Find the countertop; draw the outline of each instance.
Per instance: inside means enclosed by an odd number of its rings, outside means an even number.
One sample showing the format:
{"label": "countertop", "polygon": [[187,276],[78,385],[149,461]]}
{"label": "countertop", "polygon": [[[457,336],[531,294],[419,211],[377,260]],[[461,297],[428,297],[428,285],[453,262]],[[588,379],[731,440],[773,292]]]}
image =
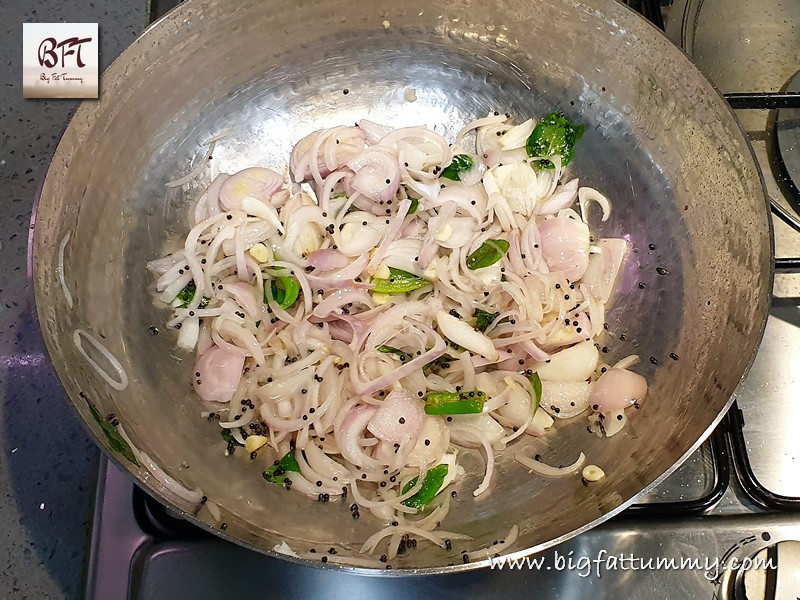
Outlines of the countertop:
{"label": "countertop", "polygon": [[35,195],[67,119],[77,105],[77,100],[25,100],[22,96],[22,23],[27,22],[99,22],[101,70],[105,68],[137,35],[147,24],[147,1],[105,0],[37,0],[30,2],[3,0],[0,4],[0,457],[0,599],[32,598],[41,599],[79,598],[81,592],[99,453],[76,416],[69,409],[62,388],[47,358],[35,319],[32,292],[27,275],[27,247],[30,217]]}

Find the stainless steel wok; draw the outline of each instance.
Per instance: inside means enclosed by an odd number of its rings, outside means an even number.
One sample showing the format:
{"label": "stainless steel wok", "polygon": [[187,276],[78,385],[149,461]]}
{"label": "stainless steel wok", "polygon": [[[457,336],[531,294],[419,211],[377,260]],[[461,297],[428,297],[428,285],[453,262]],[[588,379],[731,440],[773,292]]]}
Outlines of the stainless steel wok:
{"label": "stainless steel wok", "polygon": [[[607,360],[638,352],[651,394],[624,432],[608,440],[588,434],[584,417],[564,423],[542,440],[526,439],[520,447],[554,464],[572,462],[581,450],[608,474],[604,480],[586,487],[578,477],[546,479],[530,474],[506,452],[500,459],[490,492],[476,499],[470,495],[483,473],[480,454],[465,452],[468,475],[445,527],[474,536],[470,548],[490,544],[517,523],[522,531],[512,552],[519,555],[535,552],[588,529],[622,510],[674,469],[698,446],[722,416],[758,345],[766,319],[772,279],[771,229],[766,200],[748,143],[725,101],[684,55],[641,18],[612,0],[547,0],[356,2],[325,0],[191,0],[149,28],[103,75],[101,99],[82,104],[62,138],[44,183],[36,218],[34,244],[36,300],[50,356],[75,408],[102,448],[149,492],[200,525],[228,539],[266,553],[284,539],[295,550],[335,546],[341,558],[352,554],[381,525],[366,514],[354,521],[345,503],[321,504],[262,481],[263,462],[225,458],[217,425],[200,419],[201,403],[189,387],[193,358],[175,350],[175,333],[162,328],[168,312],[155,304],[145,262],[175,247],[188,229],[187,212],[195,193],[165,195],[164,183],[189,169],[204,154],[203,140],[224,131],[213,157],[225,172],[251,165],[284,168],[292,143],[313,129],[367,118],[392,124],[429,124],[451,138],[466,121],[496,109],[524,118],[558,108],[589,127],[578,147],[572,172],[613,198],[613,218],[596,228],[603,235],[624,236],[633,243],[613,309],[607,315]],[[188,489],[198,487],[221,508],[226,530],[205,511],[171,493],[142,466],[131,461],[103,421],[112,412],[134,444]],[[130,380],[123,392],[107,385],[76,350],[72,336],[77,327],[93,334],[120,360]],[[422,544],[395,562],[392,574],[468,570],[486,563],[461,564],[457,553]],[[58,280],[58,247],[68,232],[63,271],[75,305],[70,310]],[[416,90],[416,102],[404,100],[406,87]]]}

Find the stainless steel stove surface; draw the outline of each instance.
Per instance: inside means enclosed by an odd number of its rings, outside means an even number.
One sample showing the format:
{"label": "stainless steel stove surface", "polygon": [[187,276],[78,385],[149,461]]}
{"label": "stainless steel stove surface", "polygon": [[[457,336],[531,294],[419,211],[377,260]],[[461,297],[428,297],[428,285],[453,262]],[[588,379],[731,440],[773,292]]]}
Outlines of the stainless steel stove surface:
{"label": "stainless steel stove surface", "polygon": [[[647,599],[799,599],[800,591],[800,477],[796,476],[800,459],[800,411],[795,408],[800,389],[800,260],[779,261],[770,318],[760,351],[747,378],[736,391],[736,404],[709,441],[647,498],[612,521],[539,555],[521,570],[486,570],[454,575],[402,578],[362,576],[296,565],[263,556],[215,538],[175,518],[137,488],[113,466],[103,460],[96,504],[86,596],[104,600],[167,598],[216,598],[257,595],[273,598],[448,598]],[[687,52],[724,93],[800,91],[800,3],[796,0],[676,0],[664,9],[667,35]],[[800,109],[740,110],[738,114],[753,143],[776,211],[775,236],[778,258],[800,257],[800,222],[797,191],[791,180],[800,167]],[[732,99],[734,106],[764,101]],[[454,562],[460,558],[458,546],[453,547]],[[646,10],[653,2],[638,2]],[[766,561],[760,567],[750,559]]]}

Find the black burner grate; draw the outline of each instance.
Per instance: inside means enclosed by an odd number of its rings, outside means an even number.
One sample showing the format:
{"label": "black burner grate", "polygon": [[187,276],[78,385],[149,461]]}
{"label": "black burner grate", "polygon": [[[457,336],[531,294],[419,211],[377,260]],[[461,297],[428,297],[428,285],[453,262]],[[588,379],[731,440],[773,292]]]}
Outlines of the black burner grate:
{"label": "black burner grate", "polygon": [[758,505],[766,509],[784,511],[800,511],[800,498],[778,494],[768,489],[757,479],[750,463],[746,442],[743,430],[745,423],[743,414],[735,402],[726,416],[727,437],[739,483],[750,499]]}
{"label": "black burner grate", "polygon": [[[769,119],[773,126],[769,127],[768,134],[772,142],[769,149],[774,158],[770,166],[781,173],[775,177],[779,184],[784,183],[782,190],[790,204],[793,202],[795,210],[799,204],[798,196],[799,182],[793,179],[795,167],[800,169],[800,162],[797,158],[800,154],[800,149],[795,145],[800,137],[796,114],[800,107],[800,93],[792,89],[782,92],[764,92],[730,93],[724,95],[734,110],[777,110],[775,118]],[[779,218],[796,231],[800,233],[800,217],[770,197],[771,211]],[[800,265],[800,258],[779,259],[775,263],[776,270],[783,272],[798,272]],[[788,87],[800,85],[800,72],[793,77]],[[774,129],[774,135],[770,135]]]}

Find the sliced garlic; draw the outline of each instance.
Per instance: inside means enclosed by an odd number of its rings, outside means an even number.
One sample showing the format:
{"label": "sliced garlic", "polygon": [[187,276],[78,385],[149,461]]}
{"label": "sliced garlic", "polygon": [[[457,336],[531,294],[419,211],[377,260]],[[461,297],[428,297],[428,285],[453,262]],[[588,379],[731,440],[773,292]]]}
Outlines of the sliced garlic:
{"label": "sliced garlic", "polygon": [[263,202],[251,196],[246,196],[242,201],[241,208],[248,214],[259,217],[265,220],[281,232],[283,232],[284,228],[276,210],[271,204]]}
{"label": "sliced garlic", "polygon": [[246,438],[245,443],[246,452],[250,453],[254,452],[268,443],[268,438],[264,436],[258,435],[251,435]]}
{"label": "sliced garlic", "polygon": [[385,304],[391,300],[391,295],[382,293],[372,293],[372,299],[376,306],[379,306]]}
{"label": "sliced garlic", "polygon": [[544,430],[549,430],[554,424],[554,420],[546,411],[537,409],[532,420],[531,425],[535,428],[540,428]]}
{"label": "sliced garlic", "polygon": [[595,482],[600,480],[604,478],[605,474],[602,469],[595,465],[588,465],[583,468],[582,473],[582,477],[585,481],[590,482]]}
{"label": "sliced garlic", "polygon": [[501,271],[501,263],[498,262],[493,265],[474,271],[474,275],[487,287],[502,281],[503,271]]}
{"label": "sliced garlic", "polygon": [[322,242],[322,236],[320,228],[314,223],[310,222],[303,225],[300,230],[294,246],[294,251],[298,254],[308,255],[320,249]]}
{"label": "sliced garlic", "polygon": [[389,268],[385,263],[381,263],[374,273],[373,272],[373,277],[379,279],[389,279],[391,274]]}
{"label": "sliced garlic", "polygon": [[453,230],[449,223],[445,223],[443,227],[440,228],[435,237],[437,241],[441,241],[443,242],[448,240],[453,234]]}
{"label": "sliced garlic", "polygon": [[484,187],[488,195],[498,192],[503,196],[512,210],[526,216],[532,215],[540,194],[540,184],[537,179],[537,174],[529,164],[525,163],[507,165],[501,165],[488,170],[484,176]]}
{"label": "sliced garlic", "polygon": [[436,281],[438,277],[437,274],[437,265],[436,261],[432,261],[429,265],[424,271],[422,275],[423,278],[429,281]]}
{"label": "sliced garlic", "polygon": [[534,129],[536,124],[533,119],[529,119],[525,122],[513,127],[500,137],[500,144],[503,150],[510,150],[524,147],[527,141]]}
{"label": "sliced garlic", "polygon": [[262,243],[258,243],[254,245],[248,250],[250,254],[258,263],[270,263],[273,259],[273,253],[271,249]]}
{"label": "sliced garlic", "polygon": [[591,341],[584,341],[573,346],[552,354],[548,361],[537,363],[533,368],[539,375],[542,380],[565,382],[585,381],[594,373],[599,359],[599,352]]}
{"label": "sliced garlic", "polygon": [[288,400],[282,399],[278,401],[276,407],[278,416],[287,420],[291,415],[293,411],[292,403]]}
{"label": "sliced garlic", "polygon": [[[346,222],[339,233],[337,242],[339,251],[348,256],[357,256],[370,251],[377,246],[383,235],[383,229],[373,226],[366,227],[361,225],[361,222]],[[359,219],[361,216],[365,213],[359,213]],[[358,213],[350,213],[355,215]]]}

